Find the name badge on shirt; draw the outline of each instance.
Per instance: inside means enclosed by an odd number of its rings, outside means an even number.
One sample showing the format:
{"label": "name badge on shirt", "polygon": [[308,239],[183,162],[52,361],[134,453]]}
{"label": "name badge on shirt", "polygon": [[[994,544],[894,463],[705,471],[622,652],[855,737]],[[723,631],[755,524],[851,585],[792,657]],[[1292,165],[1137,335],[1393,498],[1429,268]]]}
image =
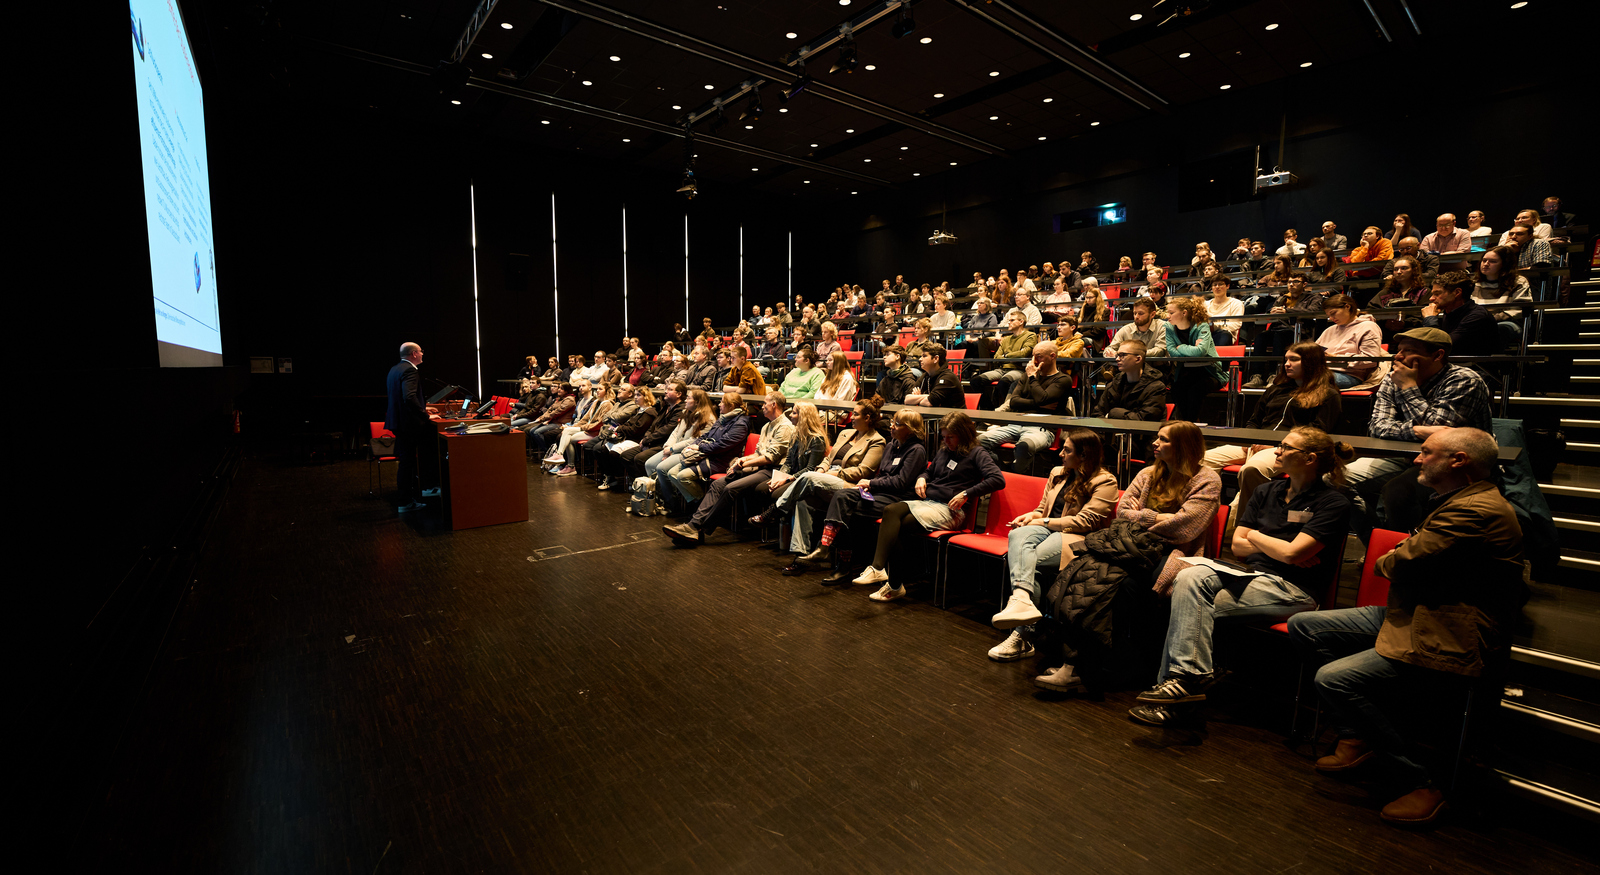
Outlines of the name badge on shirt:
{"label": "name badge on shirt", "polygon": [[1287,516],[1288,522],[1300,524],[1311,522],[1313,514],[1309,511],[1303,511],[1289,510]]}
{"label": "name badge on shirt", "polygon": [[947,463],[947,469],[954,470],[957,466],[957,460],[949,460]]}
{"label": "name badge on shirt", "polygon": [[899,465],[901,461],[901,457],[897,457],[891,461],[890,467],[895,467]]}

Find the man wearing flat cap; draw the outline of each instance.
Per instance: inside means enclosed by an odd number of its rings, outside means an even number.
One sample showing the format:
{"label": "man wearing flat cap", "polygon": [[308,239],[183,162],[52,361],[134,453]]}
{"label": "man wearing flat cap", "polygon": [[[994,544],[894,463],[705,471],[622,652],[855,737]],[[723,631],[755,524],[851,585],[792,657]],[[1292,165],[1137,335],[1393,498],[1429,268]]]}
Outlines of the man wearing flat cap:
{"label": "man wearing flat cap", "polygon": [[[1467,426],[1492,433],[1490,395],[1484,380],[1474,370],[1448,362],[1452,347],[1452,337],[1439,327],[1421,327],[1398,334],[1391,370],[1378,387],[1368,433],[1373,438],[1421,443],[1434,434],[1453,427]],[[1356,494],[1356,509],[1352,516],[1352,528],[1365,543],[1373,527],[1383,520],[1378,504],[1384,484],[1410,467],[1411,458],[1364,456],[1353,461],[1346,469],[1348,483]]]}

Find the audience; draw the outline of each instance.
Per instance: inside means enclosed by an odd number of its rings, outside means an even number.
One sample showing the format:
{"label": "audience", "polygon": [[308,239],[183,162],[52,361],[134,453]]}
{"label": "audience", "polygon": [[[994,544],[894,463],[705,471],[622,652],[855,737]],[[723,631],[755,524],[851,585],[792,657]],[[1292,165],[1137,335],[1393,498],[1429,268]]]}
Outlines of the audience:
{"label": "audience", "polygon": [[857,386],[846,353],[837,350],[832,353],[827,372],[818,389],[815,397],[828,400],[841,401],[855,400],[857,393]]}
{"label": "audience", "polygon": [[787,400],[782,392],[774,391],[768,394],[761,410],[768,422],[763,426],[754,452],[735,458],[730,464],[725,477],[714,481],[689,520],[685,523],[663,525],[663,531],[677,542],[698,544],[715,531],[724,518],[736,513],[738,501],[748,494],[760,494],[759,487],[766,487],[779,475],[791,476],[800,471],[808,470],[821,460],[826,446],[826,432],[816,407],[806,401],[795,405],[795,418],[792,424],[785,412]]}
{"label": "audience", "polygon": [[1091,415],[1104,419],[1121,419],[1141,421],[1162,421],[1166,419],[1165,404],[1167,388],[1160,372],[1145,363],[1146,345],[1137,339],[1123,342],[1115,354],[1117,369],[1097,398]]}
{"label": "audience", "polygon": [[[1317,343],[1330,357],[1369,356],[1367,360],[1334,362],[1329,366],[1335,386],[1342,391],[1364,385],[1379,369],[1379,359],[1384,357],[1381,331],[1373,321],[1357,319],[1361,314],[1352,299],[1345,295],[1335,294],[1324,299],[1323,310],[1332,323],[1317,339]],[[1325,430],[1331,429],[1331,425],[1324,425]]]}
{"label": "audience", "polygon": [[1205,397],[1226,383],[1226,373],[1221,364],[1215,360],[1216,350],[1207,321],[1209,317],[1203,304],[1197,298],[1175,298],[1167,304],[1168,319],[1165,324],[1167,353],[1171,358],[1201,358],[1206,360],[1178,364],[1174,371],[1172,392],[1178,418],[1192,420],[1198,418]]}
{"label": "audience", "polygon": [[1522,329],[1519,323],[1523,310],[1516,308],[1505,308],[1506,304],[1518,301],[1533,301],[1529,284],[1515,265],[1516,254],[1510,247],[1498,246],[1484,253],[1473,276],[1474,288],[1472,295],[1473,301],[1487,308],[1496,323],[1500,350],[1516,350],[1520,348]]}
{"label": "audience", "polygon": [[834,489],[830,496],[818,547],[798,560],[804,565],[820,567],[837,557],[838,569],[820,582],[826,585],[837,585],[853,579],[861,569],[853,567],[854,551],[841,548],[836,552],[833,547],[839,535],[848,532],[853,523],[865,528],[874,524],[888,506],[915,498],[914,483],[927,470],[926,429],[922,416],[914,410],[903,409],[895,414],[890,425],[890,437],[876,475],[862,478],[853,488]]}
{"label": "audience", "polygon": [[817,366],[817,354],[808,346],[802,346],[794,353],[794,367],[784,376],[779,389],[786,398],[799,400],[815,398],[826,374]]}
{"label": "audience", "polygon": [[[1000,411],[1022,414],[1072,415],[1073,405],[1071,396],[1072,376],[1057,370],[1058,347],[1054,341],[1045,340],[1038,343],[1032,348],[1032,358],[1024,368],[1024,377],[1014,384]],[[1013,443],[1013,470],[1027,475],[1032,472],[1035,455],[1051,446],[1055,439],[1055,431],[1023,424],[996,425],[988,426],[979,437],[980,444],[991,453],[996,453],[1003,443]]]}
{"label": "audience", "polygon": [[1444,330],[1451,338],[1452,354],[1466,356],[1491,356],[1497,351],[1499,336],[1494,317],[1472,298],[1475,287],[1472,275],[1464,271],[1452,271],[1434,279],[1430,302],[1422,308],[1423,325]]}
{"label": "audience", "polygon": [[[992,357],[1000,359],[1027,359],[1038,340],[1036,334],[1027,328],[1026,316],[1019,310],[1013,310],[1007,314],[1005,323],[1009,333],[1000,343]],[[970,390],[983,396],[979,405],[991,410],[995,405],[989,396],[992,388],[999,388],[1002,395],[1008,391],[1012,383],[1019,381],[1026,375],[1023,367],[1016,364],[1002,363],[975,374],[970,381]]]}
{"label": "audience", "polygon": [[859,402],[854,409],[851,427],[840,433],[828,455],[813,468],[789,477],[774,477],[768,488],[777,495],[773,506],[750,519],[753,524],[763,525],[793,514],[790,544],[795,559],[782,572],[787,575],[801,574],[812,564],[803,558],[813,550],[813,502],[825,505],[831,491],[848,488],[871,475],[880,467],[886,443],[878,429],[881,418],[880,406],[871,400]]}
{"label": "audience", "polygon": [[1471,235],[1467,231],[1456,228],[1456,216],[1452,213],[1443,213],[1436,220],[1436,232],[1428,235],[1421,240],[1422,251],[1438,254],[1446,254],[1469,251],[1472,247]]}

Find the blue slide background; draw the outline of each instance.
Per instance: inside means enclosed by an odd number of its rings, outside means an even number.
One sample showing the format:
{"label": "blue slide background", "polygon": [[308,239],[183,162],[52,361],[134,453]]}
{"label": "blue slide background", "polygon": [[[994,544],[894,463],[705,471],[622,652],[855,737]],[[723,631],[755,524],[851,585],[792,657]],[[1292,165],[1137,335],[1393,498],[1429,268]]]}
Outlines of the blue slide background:
{"label": "blue slide background", "polygon": [[157,340],[220,355],[221,347],[203,95],[189,49],[189,42],[176,6],[166,0],[130,0],[130,37],[139,113],[145,201]]}

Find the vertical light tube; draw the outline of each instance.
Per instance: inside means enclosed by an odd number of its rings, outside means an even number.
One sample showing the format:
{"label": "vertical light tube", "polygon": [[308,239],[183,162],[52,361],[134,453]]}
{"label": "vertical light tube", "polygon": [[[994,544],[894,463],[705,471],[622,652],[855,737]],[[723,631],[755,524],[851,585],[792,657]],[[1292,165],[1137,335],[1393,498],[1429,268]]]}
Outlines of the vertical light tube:
{"label": "vertical light tube", "polygon": [[551,200],[552,263],[553,328],[555,333],[555,356],[561,361],[559,318],[559,272],[557,262],[556,206],[554,193],[552,193]]}
{"label": "vertical light tube", "polygon": [[684,291],[685,313],[684,324],[686,328],[691,325],[689,313],[689,226],[687,213],[684,217]]}
{"label": "vertical light tube", "polygon": [[481,358],[481,324],[479,314],[479,290],[477,264],[477,251],[475,201],[475,181],[469,180],[469,199],[471,210],[471,241],[473,278],[475,354],[477,365],[477,398],[481,403],[483,392],[483,384]]}
{"label": "vertical light tube", "polygon": [[793,234],[791,230],[788,234],[788,268],[787,272],[788,276],[787,305],[792,311],[794,307],[792,274],[793,270]]}
{"label": "vertical light tube", "polygon": [[628,302],[628,276],[627,255],[628,251],[627,232],[626,205],[622,206],[622,248],[623,280],[624,330],[625,336],[631,336],[631,330],[629,327]]}
{"label": "vertical light tube", "polygon": [[744,314],[744,249],[743,228],[742,223],[739,228],[739,300],[738,313]]}

